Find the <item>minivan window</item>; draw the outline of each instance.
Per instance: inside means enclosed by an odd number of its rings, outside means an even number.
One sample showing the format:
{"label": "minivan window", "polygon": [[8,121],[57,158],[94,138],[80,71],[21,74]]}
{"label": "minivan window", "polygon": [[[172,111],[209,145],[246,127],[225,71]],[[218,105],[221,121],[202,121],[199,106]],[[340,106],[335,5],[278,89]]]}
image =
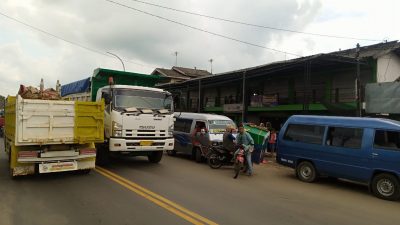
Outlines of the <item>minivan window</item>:
{"label": "minivan window", "polygon": [[400,147],[400,141],[399,143],[400,137],[399,139],[400,132],[393,131],[377,130],[375,131],[374,146],[376,148],[381,148],[396,151],[400,151],[399,145]]}
{"label": "minivan window", "polygon": [[360,149],[361,147],[363,133],[363,129],[361,128],[356,128],[334,127],[328,127],[328,132],[326,144],[331,146],[351,148]]}
{"label": "minivan window", "polygon": [[324,128],[323,126],[313,125],[308,125],[290,124],[288,127],[284,137],[285,140],[308,143],[313,144],[322,144],[322,141],[324,133]]}
{"label": "minivan window", "polygon": [[174,130],[177,131],[188,133],[190,133],[190,131],[192,123],[193,120],[187,119],[183,119],[177,118],[174,124]]}

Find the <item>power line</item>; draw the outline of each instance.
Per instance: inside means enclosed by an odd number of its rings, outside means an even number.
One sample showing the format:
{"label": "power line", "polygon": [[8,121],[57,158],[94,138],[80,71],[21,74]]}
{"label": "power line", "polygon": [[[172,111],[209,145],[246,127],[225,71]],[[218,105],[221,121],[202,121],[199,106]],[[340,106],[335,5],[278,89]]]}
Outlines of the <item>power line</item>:
{"label": "power line", "polygon": [[189,25],[176,21],[163,17],[144,11],[121,3],[110,0],[104,0],[106,1],[116,5],[118,5],[132,10],[148,15],[167,21],[173,23],[186,27],[209,34],[227,39],[237,42],[265,49],[295,56],[300,57],[302,56],[297,54],[271,48],[245,41],[234,38],[224,35],[216,33],[206,30]]}
{"label": "power line", "polygon": [[[61,40],[70,44],[95,53],[108,57],[113,58],[113,56],[111,56],[102,51],[91,48],[83,45],[76,42],[71,41],[59,36],[53,34],[40,28],[38,28],[34,26],[17,19],[10,16],[1,12],[0,11],[0,15],[30,28],[41,33],[52,37],[56,39]],[[131,60],[122,59],[123,61],[150,68],[155,68],[150,66],[135,62]]]}
{"label": "power line", "polygon": [[382,40],[373,39],[361,38],[346,36],[333,35],[327,34],[313,33],[309,32],[305,32],[294,30],[279,28],[274,27],[255,24],[229,19],[207,15],[189,11],[177,9],[152,3],[138,0],[130,0],[132,1],[165,9],[182,13],[198,16],[211,19],[232,23],[243,25],[260,28],[287,32],[308,35],[323,37],[331,38],[344,39],[358,40],[376,42],[381,42]]}

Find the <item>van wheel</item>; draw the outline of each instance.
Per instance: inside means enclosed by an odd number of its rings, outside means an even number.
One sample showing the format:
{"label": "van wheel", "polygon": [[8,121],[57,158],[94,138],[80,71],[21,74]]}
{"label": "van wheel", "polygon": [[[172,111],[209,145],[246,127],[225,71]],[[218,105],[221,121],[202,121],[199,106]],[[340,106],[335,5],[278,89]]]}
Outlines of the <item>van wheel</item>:
{"label": "van wheel", "polygon": [[372,181],[372,191],[375,196],[382,199],[394,201],[399,199],[400,197],[400,187],[399,180],[394,176],[390,174],[384,173],[374,176],[374,177]]}
{"label": "van wheel", "polygon": [[307,161],[302,161],[296,168],[296,174],[299,180],[310,183],[315,181],[317,176],[316,174],[316,170],[312,163],[311,163]]}
{"label": "van wheel", "polygon": [[200,149],[198,148],[196,148],[195,151],[195,160],[197,163],[201,163],[202,161],[202,154]]}

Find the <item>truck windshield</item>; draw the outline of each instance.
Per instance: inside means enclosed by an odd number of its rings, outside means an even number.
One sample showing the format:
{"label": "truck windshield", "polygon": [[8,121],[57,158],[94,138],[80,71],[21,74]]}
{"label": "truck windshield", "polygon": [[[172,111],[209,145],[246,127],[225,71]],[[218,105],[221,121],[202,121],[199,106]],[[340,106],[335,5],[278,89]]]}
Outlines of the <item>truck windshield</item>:
{"label": "truck windshield", "polygon": [[210,133],[224,133],[227,126],[228,125],[232,125],[235,129],[236,127],[233,121],[229,120],[210,120],[209,123],[209,127]]}
{"label": "truck windshield", "polygon": [[173,101],[172,96],[163,92],[159,92],[142,90],[121,89],[119,90],[114,90],[115,102],[115,109],[124,109],[134,107],[140,109],[151,109],[155,110],[162,109],[167,109],[172,111],[172,103]]}

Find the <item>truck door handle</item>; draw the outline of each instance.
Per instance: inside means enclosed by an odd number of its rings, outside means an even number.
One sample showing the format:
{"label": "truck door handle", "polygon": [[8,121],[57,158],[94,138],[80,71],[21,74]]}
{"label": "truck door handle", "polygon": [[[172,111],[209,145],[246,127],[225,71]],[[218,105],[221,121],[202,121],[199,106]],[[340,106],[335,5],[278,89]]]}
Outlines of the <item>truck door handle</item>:
{"label": "truck door handle", "polygon": [[372,153],[372,156],[378,156],[380,154],[376,153]]}

